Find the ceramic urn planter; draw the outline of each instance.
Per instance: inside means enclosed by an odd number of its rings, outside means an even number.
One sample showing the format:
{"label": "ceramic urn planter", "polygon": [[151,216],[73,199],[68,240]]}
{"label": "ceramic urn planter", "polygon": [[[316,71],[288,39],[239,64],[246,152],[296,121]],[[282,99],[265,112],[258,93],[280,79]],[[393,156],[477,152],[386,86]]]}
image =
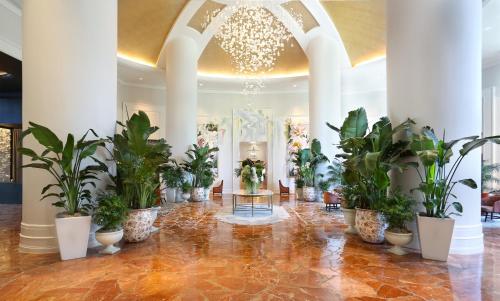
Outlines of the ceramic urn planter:
{"label": "ceramic urn planter", "polygon": [[192,201],[195,202],[200,202],[205,200],[205,189],[202,187],[196,187],[192,189],[191,198]]}
{"label": "ceramic urn planter", "polygon": [[91,223],[91,216],[65,216],[62,214],[58,214],[55,219],[55,223],[58,243],[59,245],[60,256],[62,260],[67,260],[86,257],[89,238]]}
{"label": "ceramic urn planter", "polygon": [[388,250],[390,252],[396,255],[405,255],[408,253],[401,248],[401,247],[406,245],[410,243],[411,242],[413,237],[413,233],[410,232],[406,233],[399,233],[388,230],[385,230],[385,237],[387,241],[393,245],[393,247]]}
{"label": "ceramic urn planter", "polygon": [[451,218],[436,218],[417,215],[417,219],[418,235],[420,243],[422,256],[423,258],[428,259],[442,261],[447,261],[453,233],[455,220]]}
{"label": "ceramic urn planter", "polygon": [[317,201],[316,200],[316,191],[315,187],[304,187],[303,190],[303,197],[304,201],[311,202]]}
{"label": "ceramic urn planter", "polygon": [[121,229],[117,231],[104,232],[106,231],[100,231],[100,230],[96,232],[96,238],[105,248],[99,251],[100,254],[110,254],[108,255],[114,254],[120,250],[120,248],[113,245],[118,242],[122,239],[123,235],[123,229]]}
{"label": "ceramic urn planter", "polygon": [[356,228],[359,234],[363,241],[370,243],[381,244],[384,240],[384,232],[387,227],[387,225],[382,214],[380,212],[373,210],[361,209],[357,208],[356,211],[355,220]]}
{"label": "ceramic urn planter", "polygon": [[126,220],[123,225],[124,237],[127,242],[140,242],[146,240],[150,235],[151,231],[151,227],[154,221],[154,216],[151,208],[146,209],[135,209],[130,211]]}
{"label": "ceramic urn planter", "polygon": [[356,210],[354,209],[352,209],[342,208],[342,210],[344,217],[345,222],[348,227],[344,232],[348,234],[357,234],[357,231],[355,227],[356,214]]}

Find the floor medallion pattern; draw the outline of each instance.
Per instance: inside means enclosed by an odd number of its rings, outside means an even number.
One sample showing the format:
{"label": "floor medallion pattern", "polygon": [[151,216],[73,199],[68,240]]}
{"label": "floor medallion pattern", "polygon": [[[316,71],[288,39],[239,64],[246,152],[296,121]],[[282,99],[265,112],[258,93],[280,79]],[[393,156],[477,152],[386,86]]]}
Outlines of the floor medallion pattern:
{"label": "floor medallion pattern", "polygon": [[18,252],[21,207],[17,205],[0,205],[0,300],[330,300],[500,300],[500,233],[498,228],[485,228],[485,254],[478,256],[451,256],[447,263],[424,260],[417,253],[399,257],[387,252],[388,244],[375,245],[364,243],[356,236],[344,234],[343,218],[340,212],[325,212],[323,204],[298,202],[276,198],[274,204],[283,206],[290,215],[288,219],[272,225],[252,226],[234,225],[218,221],[214,216],[222,209],[231,207],[231,198],[225,198],[206,202],[174,204],[161,212],[156,224],[161,229],[144,242],[131,244],[122,243],[122,251],[112,256],[98,254],[96,250],[89,251],[87,258],[61,262],[57,254],[40,255],[22,254]]}

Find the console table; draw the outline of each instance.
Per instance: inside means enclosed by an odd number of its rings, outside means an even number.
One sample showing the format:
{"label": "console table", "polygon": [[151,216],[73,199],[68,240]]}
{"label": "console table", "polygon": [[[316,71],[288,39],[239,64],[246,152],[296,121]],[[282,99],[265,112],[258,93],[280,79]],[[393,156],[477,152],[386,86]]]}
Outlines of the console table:
{"label": "console table", "polygon": [[[252,194],[244,190],[241,190],[233,193],[233,215],[237,211],[251,211],[252,216],[254,215],[254,211],[268,211],[273,212],[273,202],[272,204],[273,192],[270,190],[260,190],[256,193]],[[265,206],[254,206],[260,203],[255,203],[255,199],[259,198],[266,198],[267,202],[266,202]],[[251,203],[242,203],[237,201],[242,199],[241,198],[251,198]]]}

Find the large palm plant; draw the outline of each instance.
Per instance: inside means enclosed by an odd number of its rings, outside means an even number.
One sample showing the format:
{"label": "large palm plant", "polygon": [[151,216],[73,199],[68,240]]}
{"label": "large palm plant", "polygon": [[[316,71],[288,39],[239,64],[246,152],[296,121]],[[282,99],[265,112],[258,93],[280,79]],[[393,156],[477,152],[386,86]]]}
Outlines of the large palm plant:
{"label": "large palm plant", "polygon": [[109,139],[113,142],[113,157],[117,165],[117,173],[114,178],[117,194],[120,195],[129,208],[134,209],[142,209],[151,207],[156,199],[155,192],[160,184],[159,175],[163,165],[169,161],[170,154],[170,147],[163,138],[157,141],[149,141],[150,136],[158,130],[158,127],[151,126],[149,118],[145,112],[141,111],[131,116],[124,124],[116,122],[123,127],[122,132]]}
{"label": "large palm plant", "polygon": [[20,153],[31,158],[32,163],[24,165],[25,168],[37,168],[47,171],[55,179],[56,183],[52,183],[45,186],[42,190],[42,199],[53,197],[59,199],[51,205],[64,208],[68,215],[74,215],[78,213],[82,213],[86,214],[91,205],[91,192],[90,187],[96,187],[96,181],[100,172],[107,171],[106,165],[94,156],[98,147],[104,147],[105,141],[101,139],[86,140],[88,134],[91,133],[97,138],[97,134],[90,128],[75,144],[75,139],[72,134],[68,134],[65,144],[50,130],[46,127],[30,122],[27,130],[23,132],[23,138],[27,136],[32,135],[38,143],[45,148],[40,154],[29,148],[19,148]]}
{"label": "large palm plant", "polygon": [[394,170],[401,172],[413,163],[403,163],[402,157],[407,150],[409,142],[403,141],[394,141],[393,136],[409,128],[413,121],[409,120],[394,128],[387,117],[383,117],[373,125],[371,131],[368,132],[368,122],[365,110],[361,108],[350,112],[340,129],[330,124],[326,124],[340,135],[340,148],[345,152],[336,156],[344,159],[344,171],[342,176],[344,185],[348,185],[355,189],[356,195],[351,196],[356,199],[360,208],[378,210],[386,199],[390,185],[389,171]]}
{"label": "large palm plant", "polygon": [[192,187],[199,188],[203,187],[203,180],[204,178],[212,176],[213,172],[212,170],[216,167],[215,165],[214,154],[219,150],[217,147],[211,148],[207,145],[201,147],[193,143],[191,150],[190,148],[186,153],[189,159],[189,160],[183,162],[182,165],[185,171],[189,172],[192,176]]}

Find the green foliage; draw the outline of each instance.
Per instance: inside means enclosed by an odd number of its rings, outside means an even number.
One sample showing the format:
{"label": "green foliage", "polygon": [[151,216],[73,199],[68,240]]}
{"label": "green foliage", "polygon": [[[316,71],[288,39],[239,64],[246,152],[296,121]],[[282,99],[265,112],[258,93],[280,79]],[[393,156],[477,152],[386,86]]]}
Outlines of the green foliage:
{"label": "green foliage", "polygon": [[343,165],[342,182],[344,187],[348,187],[349,199],[357,202],[356,206],[365,209],[378,210],[386,198],[390,184],[389,171],[393,170],[401,172],[410,166],[402,161],[408,149],[408,142],[402,141],[394,142],[393,136],[401,132],[409,129],[413,121],[409,120],[394,128],[387,117],[383,117],[373,125],[371,131],[367,133],[368,129],[368,123],[365,110],[361,108],[349,113],[340,129],[327,123],[331,129],[338,132],[340,139],[339,148],[345,152],[336,156],[343,159]]}
{"label": "green foliage", "polygon": [[[471,151],[482,146],[488,142],[499,143],[500,136],[495,136],[480,138],[477,136],[471,136],[449,141],[445,141],[445,134],[441,140],[437,138],[432,128],[427,126],[422,128],[419,134],[412,134],[410,148],[413,153],[419,160],[423,173],[417,168],[421,183],[415,189],[421,192],[424,197],[423,205],[426,209],[426,216],[431,217],[446,218],[452,215],[460,215],[463,211],[461,203],[456,201],[449,203],[449,197],[457,198],[452,192],[456,184],[461,184],[476,190],[478,184],[472,179],[467,179],[455,180],[454,177],[462,161]],[[457,156],[449,169],[447,167],[453,155],[453,147],[462,142],[462,145]],[[449,213],[451,208],[454,208],[454,212]]]}
{"label": "green foliage", "polygon": [[115,231],[120,229],[124,220],[125,220],[127,215],[128,209],[123,201],[119,196],[112,194],[108,194],[103,196],[98,199],[98,206],[94,214],[93,218],[95,223],[102,226],[101,231]]}
{"label": "green foliage", "polygon": [[328,181],[320,181],[318,184],[319,189],[324,192],[330,191],[329,190],[331,186],[331,183]]}
{"label": "green foliage", "polygon": [[342,198],[342,207],[348,209],[354,209],[358,206],[359,202],[359,199],[363,192],[364,191],[361,191],[358,185],[342,185],[341,189],[340,194]]}
{"label": "green foliage", "polygon": [[237,177],[241,177],[243,183],[248,187],[253,184],[258,184],[264,181],[265,175],[265,166],[264,162],[260,160],[254,161],[250,159],[247,159],[241,162],[241,167],[235,169],[235,174]]}
{"label": "green foliage", "polygon": [[407,229],[406,224],[414,219],[415,200],[397,191],[391,196],[387,197],[380,209],[389,225],[389,229],[396,232],[405,233],[409,232]]}
{"label": "green foliage", "polygon": [[300,167],[299,172],[300,175],[302,180],[304,181],[304,186],[309,187],[314,187],[315,172],[313,168],[311,166],[309,162],[306,163],[306,164]]}
{"label": "green foliage", "polygon": [[185,161],[181,164],[185,171],[189,172],[193,176],[192,183],[192,187],[198,188],[202,187],[202,180],[206,177],[213,177],[213,169],[216,168],[215,163],[215,154],[219,149],[216,147],[210,149],[208,145],[201,147],[193,143],[191,150],[190,148],[186,153],[189,159],[188,161]]}
{"label": "green foliage", "polygon": [[299,189],[304,187],[304,180],[301,178],[297,178],[295,184],[296,184],[296,188],[300,188]]}
{"label": "green foliage", "polygon": [[182,167],[178,165],[178,164],[175,160],[171,160],[169,163],[165,164],[162,168],[162,179],[166,187],[171,188],[178,188],[181,186],[183,177],[183,171]]}
{"label": "green foliage", "polygon": [[116,192],[130,209],[139,209],[150,208],[154,203],[156,196],[155,192],[160,183],[159,174],[162,169],[162,165],[169,162],[170,152],[170,147],[163,138],[157,141],[149,141],[149,137],[159,129],[152,126],[146,112],[140,111],[136,114],[134,114],[123,124],[119,122],[117,123],[123,127],[121,134],[116,134],[110,139],[113,143],[113,157],[117,165],[117,174],[114,178]]}
{"label": "green foliage", "polygon": [[485,164],[485,161],[483,160],[481,176],[481,186],[482,192],[488,192],[492,190],[493,190],[493,188],[492,184],[496,184],[500,183],[500,178],[496,176],[495,177],[495,172],[499,172],[500,170],[500,164]]}
{"label": "green foliage", "polygon": [[190,181],[183,181],[181,185],[181,189],[183,193],[189,193],[191,191],[192,187],[191,183],[188,182]]}
{"label": "green foliage", "polygon": [[105,141],[101,139],[86,140],[88,134],[91,133],[97,138],[96,133],[90,129],[77,142],[72,134],[68,134],[65,144],[49,129],[36,123],[30,122],[27,130],[23,132],[22,137],[32,135],[35,139],[44,149],[41,154],[37,154],[34,150],[27,148],[19,148],[20,153],[30,158],[32,163],[27,164],[22,167],[27,168],[36,168],[44,170],[53,176],[57,183],[49,184],[42,189],[42,200],[49,197],[54,197],[59,199],[51,205],[64,208],[68,215],[73,215],[79,212],[87,214],[90,208],[91,194],[89,187],[97,188],[95,182],[98,178],[99,173],[107,170],[106,165],[94,156],[98,148],[104,146]]}
{"label": "green foliage", "polygon": [[[327,156],[323,154],[320,141],[316,139],[313,139],[310,148],[301,149],[296,152],[292,155],[293,159],[292,160],[293,164],[298,167],[297,181],[300,179],[304,180],[304,182],[309,181],[305,186],[313,187],[315,183],[315,172],[319,165],[325,162],[329,162]],[[309,172],[309,168],[311,169],[313,174],[312,179],[312,184],[310,184],[311,178],[305,180],[302,171]],[[303,168],[308,165],[307,169]],[[309,174],[305,176],[311,176]]]}

